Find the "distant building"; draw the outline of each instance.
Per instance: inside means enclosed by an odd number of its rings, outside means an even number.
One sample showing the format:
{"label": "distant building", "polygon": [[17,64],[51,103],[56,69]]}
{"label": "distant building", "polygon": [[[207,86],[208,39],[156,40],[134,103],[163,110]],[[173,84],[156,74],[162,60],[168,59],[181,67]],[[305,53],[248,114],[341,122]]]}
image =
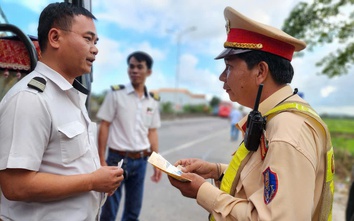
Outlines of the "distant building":
{"label": "distant building", "polygon": [[190,105],[208,105],[208,102],[205,95],[203,94],[193,94],[189,91],[186,89],[163,88],[162,88],[157,90],[153,90],[152,92],[159,94],[160,98],[161,98],[160,103],[166,103],[170,102],[174,108],[175,110],[179,111],[183,110],[183,106]]}

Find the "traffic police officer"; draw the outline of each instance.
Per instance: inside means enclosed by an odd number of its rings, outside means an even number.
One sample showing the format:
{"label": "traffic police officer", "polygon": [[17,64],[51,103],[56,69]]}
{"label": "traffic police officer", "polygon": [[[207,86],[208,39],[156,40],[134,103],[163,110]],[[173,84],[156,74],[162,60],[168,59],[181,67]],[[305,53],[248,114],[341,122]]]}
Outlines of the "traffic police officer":
{"label": "traffic police officer", "polygon": [[[171,184],[180,190],[184,196],[196,198],[197,202],[210,213],[209,220],[308,220],[331,220],[331,216],[333,196],[333,176],[334,170],[333,151],[329,134],[327,127],[314,110],[288,85],[291,81],[293,76],[293,69],[290,63],[294,52],[305,48],[306,44],[276,28],[251,20],[228,6],[224,12],[226,22],[227,40],[224,44],[225,50],[216,58],[225,60],[226,69],[220,76],[220,80],[224,83],[224,87],[231,100],[253,109],[260,85],[264,85],[260,98],[259,111],[262,115],[259,120],[263,119],[258,138],[254,138],[254,131],[250,130],[253,121],[252,117],[245,117],[236,125],[244,133],[246,140],[238,147],[229,164],[210,163],[199,159],[184,159],[177,161],[175,165],[183,165],[184,176],[192,180],[188,183],[183,183],[169,177]],[[251,149],[244,144],[252,141],[257,141],[256,149]],[[204,180],[207,178],[215,179],[217,187]]]}

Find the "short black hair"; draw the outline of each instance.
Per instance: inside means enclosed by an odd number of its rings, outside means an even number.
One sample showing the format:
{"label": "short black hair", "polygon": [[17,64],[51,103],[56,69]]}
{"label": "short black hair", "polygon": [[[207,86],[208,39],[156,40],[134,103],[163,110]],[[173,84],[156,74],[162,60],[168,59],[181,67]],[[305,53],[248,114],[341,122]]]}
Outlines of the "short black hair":
{"label": "short black hair", "polygon": [[284,84],[291,83],[292,80],[294,75],[294,71],[292,66],[289,60],[286,59],[276,55],[266,52],[262,51],[252,50],[252,51],[234,55],[241,59],[245,61],[248,67],[248,69],[251,69],[260,62],[263,61],[267,63],[272,77],[277,84]]}
{"label": "short black hair", "polygon": [[89,11],[85,8],[68,3],[64,2],[56,3],[52,3],[47,6],[41,13],[39,18],[38,33],[38,40],[41,51],[45,51],[48,40],[48,34],[51,28],[55,27],[64,30],[70,30],[72,26],[72,22],[74,18],[74,16],[83,15],[90,18],[96,20],[95,16]]}
{"label": "short black hair", "polygon": [[129,65],[129,59],[130,61],[131,57],[133,57],[139,61],[140,62],[145,61],[148,69],[150,70],[152,69],[153,61],[152,57],[148,54],[144,52],[140,51],[137,51],[132,53],[127,57],[127,62]]}

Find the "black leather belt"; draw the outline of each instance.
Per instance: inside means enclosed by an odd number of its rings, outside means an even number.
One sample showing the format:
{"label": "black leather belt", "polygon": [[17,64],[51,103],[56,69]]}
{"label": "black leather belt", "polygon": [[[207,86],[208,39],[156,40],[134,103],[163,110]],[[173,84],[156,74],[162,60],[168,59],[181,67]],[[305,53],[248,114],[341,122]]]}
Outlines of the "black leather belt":
{"label": "black leather belt", "polygon": [[127,157],[133,159],[138,159],[149,156],[151,155],[151,151],[147,149],[140,151],[121,151],[110,148],[109,147],[109,151],[111,151],[111,152],[119,154],[119,155]]}

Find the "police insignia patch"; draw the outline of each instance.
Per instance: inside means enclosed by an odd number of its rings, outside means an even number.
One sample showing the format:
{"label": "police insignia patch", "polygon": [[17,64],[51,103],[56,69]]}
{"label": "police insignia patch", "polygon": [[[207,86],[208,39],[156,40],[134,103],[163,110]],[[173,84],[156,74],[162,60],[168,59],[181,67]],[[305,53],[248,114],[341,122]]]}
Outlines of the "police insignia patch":
{"label": "police insignia patch", "polygon": [[278,188],[278,178],[276,173],[274,172],[268,167],[263,173],[264,179],[264,200],[265,204],[269,204],[274,198],[277,192]]}
{"label": "police insignia patch", "polygon": [[230,20],[228,19],[227,18],[225,26],[226,30],[226,33],[229,34],[230,30]]}

